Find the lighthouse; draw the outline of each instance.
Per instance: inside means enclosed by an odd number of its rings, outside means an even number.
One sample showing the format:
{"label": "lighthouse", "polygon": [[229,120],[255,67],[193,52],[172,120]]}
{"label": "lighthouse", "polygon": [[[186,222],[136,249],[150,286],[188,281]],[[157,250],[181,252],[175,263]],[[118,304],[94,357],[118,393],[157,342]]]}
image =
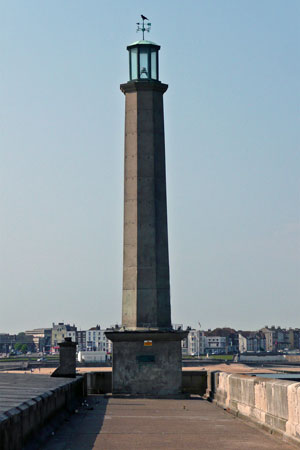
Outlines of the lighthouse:
{"label": "lighthouse", "polygon": [[144,39],[144,32],[150,30],[150,23],[145,23],[143,18],[143,23],[138,25],[143,34],[143,40],[135,42],[127,47],[129,54],[129,79],[127,83],[121,84],[120,88],[125,96],[125,140],[124,163],[124,207],[122,323],[121,329],[107,332],[106,336],[113,342],[113,394],[172,395],[180,393],[182,381],[181,352],[181,341],[188,332],[173,330],[171,322],[169,262],[168,239],[164,123],[163,95],[169,87],[159,80],[159,45]]}

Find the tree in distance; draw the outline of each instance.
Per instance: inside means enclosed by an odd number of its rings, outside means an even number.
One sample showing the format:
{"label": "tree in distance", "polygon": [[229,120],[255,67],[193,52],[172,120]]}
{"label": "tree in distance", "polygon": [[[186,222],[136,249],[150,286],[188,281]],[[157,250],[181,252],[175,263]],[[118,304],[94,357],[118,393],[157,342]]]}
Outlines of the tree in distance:
{"label": "tree in distance", "polygon": [[14,346],[14,350],[18,351],[24,354],[26,354],[28,350],[28,348],[27,344],[17,343]]}

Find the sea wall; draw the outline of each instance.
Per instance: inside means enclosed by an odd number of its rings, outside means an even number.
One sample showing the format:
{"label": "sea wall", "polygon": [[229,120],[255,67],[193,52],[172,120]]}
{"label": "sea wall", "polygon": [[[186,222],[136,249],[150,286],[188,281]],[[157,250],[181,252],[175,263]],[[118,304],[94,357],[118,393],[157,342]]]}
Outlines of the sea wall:
{"label": "sea wall", "polygon": [[[27,441],[31,439],[32,445],[37,443],[43,434],[41,430],[45,429],[45,437],[47,434],[46,425],[53,419],[63,412],[73,412],[78,402],[85,395],[85,390],[84,377],[81,376],[75,379],[64,379],[63,383],[57,387],[49,385],[50,376],[28,375],[22,374],[26,381],[37,381],[30,385],[26,383],[21,383],[20,379],[14,380],[14,374],[5,374],[11,377],[11,384],[9,379],[2,382],[2,392],[0,388],[0,450],[19,450],[23,449]],[[45,377],[44,388],[44,392],[41,394],[41,378]],[[10,404],[15,401],[14,407],[9,406],[5,412],[5,404]],[[34,385],[38,395],[32,397]],[[43,448],[37,445],[32,448]],[[11,394],[11,390],[15,390],[15,393]]]}
{"label": "sea wall", "polygon": [[282,363],[286,362],[286,360],[285,355],[280,354],[274,355],[267,355],[247,354],[241,354],[239,357],[239,362],[243,362],[248,363],[246,362],[265,363]]}
{"label": "sea wall", "polygon": [[208,377],[207,398],[228,411],[240,417],[254,422],[266,430],[279,435],[300,445],[300,383],[282,380],[244,375],[229,374],[222,372],[209,372]]}

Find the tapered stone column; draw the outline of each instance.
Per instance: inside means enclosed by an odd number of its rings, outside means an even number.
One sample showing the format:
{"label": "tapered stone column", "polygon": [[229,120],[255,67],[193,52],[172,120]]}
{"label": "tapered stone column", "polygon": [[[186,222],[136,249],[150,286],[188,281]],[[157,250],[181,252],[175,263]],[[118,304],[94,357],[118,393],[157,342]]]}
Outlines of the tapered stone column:
{"label": "tapered stone column", "polygon": [[152,395],[172,395],[181,393],[181,341],[188,333],[173,331],[171,322],[167,216],[163,97],[168,87],[158,80],[158,51],[160,47],[148,41],[140,41],[128,47],[130,54],[130,81],[120,87],[125,96],[125,144],[123,265],[122,329],[107,332],[106,336],[113,341],[113,393]]}
{"label": "tapered stone column", "polygon": [[163,94],[167,89],[167,85],[153,81],[140,82],[121,84],[121,89],[126,97],[125,128],[125,171],[124,194],[124,240],[123,263],[123,298],[122,325],[129,330],[148,328],[157,329],[171,329],[168,244],[166,188],[163,100]]}

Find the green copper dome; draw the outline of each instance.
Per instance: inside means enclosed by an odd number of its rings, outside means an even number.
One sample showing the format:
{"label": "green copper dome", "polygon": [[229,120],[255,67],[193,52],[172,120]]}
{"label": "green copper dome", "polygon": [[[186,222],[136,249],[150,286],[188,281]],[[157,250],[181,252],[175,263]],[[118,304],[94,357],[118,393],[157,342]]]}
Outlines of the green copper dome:
{"label": "green copper dome", "polygon": [[138,45],[150,45],[158,47],[160,47],[159,45],[151,41],[143,40],[139,40],[141,41],[137,41],[127,46],[129,47],[126,48]]}

